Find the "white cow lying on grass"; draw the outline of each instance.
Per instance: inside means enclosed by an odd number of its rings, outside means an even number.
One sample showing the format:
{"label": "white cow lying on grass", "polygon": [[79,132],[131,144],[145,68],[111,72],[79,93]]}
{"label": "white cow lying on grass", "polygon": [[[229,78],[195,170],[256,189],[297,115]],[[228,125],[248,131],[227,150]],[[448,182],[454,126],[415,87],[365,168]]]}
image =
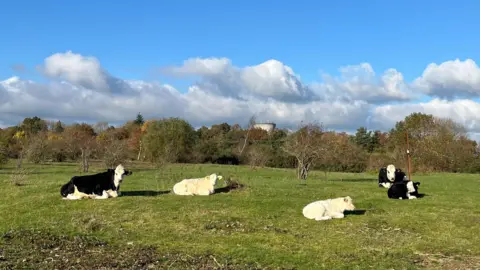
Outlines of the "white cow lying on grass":
{"label": "white cow lying on grass", "polygon": [[351,211],[355,210],[355,207],[350,196],[346,197],[342,197],[331,199],[315,201],[305,206],[302,211],[304,216],[309,219],[315,219],[316,221],[325,220],[329,220],[333,218],[345,218],[343,213],[346,209]]}
{"label": "white cow lying on grass", "polygon": [[210,175],[202,178],[184,179],[176,184],[175,184],[173,188],[173,192],[177,195],[196,195],[207,196],[215,192],[214,186],[216,185],[216,181],[223,178],[220,174],[218,177],[215,173]]}

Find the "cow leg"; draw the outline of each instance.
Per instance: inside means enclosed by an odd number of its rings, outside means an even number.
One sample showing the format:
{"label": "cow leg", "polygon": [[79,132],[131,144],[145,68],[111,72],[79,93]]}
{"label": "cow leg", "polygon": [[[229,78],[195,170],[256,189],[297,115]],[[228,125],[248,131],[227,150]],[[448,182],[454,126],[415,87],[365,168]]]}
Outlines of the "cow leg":
{"label": "cow leg", "polygon": [[209,190],[201,190],[197,192],[197,195],[203,196],[207,196],[211,194],[210,193]]}
{"label": "cow leg", "polygon": [[81,199],[81,197],[73,195],[74,194],[68,194],[67,197],[63,197],[63,199],[68,200],[77,200]]}
{"label": "cow leg", "polygon": [[118,195],[117,191],[108,190],[107,193],[109,197],[114,197],[112,198],[118,197],[119,193]]}
{"label": "cow leg", "polygon": [[105,191],[104,190],[101,196],[96,196],[95,199],[107,199],[109,196],[107,192]]}
{"label": "cow leg", "polygon": [[407,198],[410,199],[415,199],[418,197],[408,194],[407,192]]}
{"label": "cow leg", "polygon": [[344,218],[344,214],[342,213],[336,213],[332,215],[332,218],[336,218],[339,219]]}
{"label": "cow leg", "polygon": [[330,216],[322,216],[320,217],[315,217],[316,222],[317,221],[330,220],[333,218]]}
{"label": "cow leg", "polygon": [[385,182],[381,184],[384,188],[390,188],[391,187],[391,183]]}
{"label": "cow leg", "polygon": [[98,196],[95,194],[91,194],[86,197],[90,199],[94,199]]}

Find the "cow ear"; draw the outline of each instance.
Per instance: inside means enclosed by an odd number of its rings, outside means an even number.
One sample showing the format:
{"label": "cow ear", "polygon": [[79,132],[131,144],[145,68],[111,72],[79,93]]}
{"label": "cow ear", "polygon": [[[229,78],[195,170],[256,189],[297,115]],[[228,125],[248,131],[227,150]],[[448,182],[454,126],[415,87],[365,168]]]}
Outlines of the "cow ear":
{"label": "cow ear", "polygon": [[420,184],[420,182],[415,182],[415,184],[419,186]]}

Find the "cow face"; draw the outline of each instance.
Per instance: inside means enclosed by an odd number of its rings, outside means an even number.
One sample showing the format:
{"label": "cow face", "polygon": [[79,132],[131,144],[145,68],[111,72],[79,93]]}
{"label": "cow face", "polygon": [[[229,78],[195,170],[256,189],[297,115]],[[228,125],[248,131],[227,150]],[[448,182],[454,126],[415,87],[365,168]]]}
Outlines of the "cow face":
{"label": "cow face", "polygon": [[347,210],[351,211],[355,210],[355,205],[354,207],[353,201],[350,196],[348,196],[343,198],[343,201],[345,205],[345,210]]}
{"label": "cow face", "polygon": [[395,173],[396,169],[394,165],[392,164],[391,164],[387,166],[387,179],[392,182],[395,180]]}
{"label": "cow face", "polygon": [[121,177],[131,175],[134,173],[132,171],[126,170],[124,169],[123,165],[119,164],[116,168],[115,170],[115,174],[118,175],[123,176]]}
{"label": "cow face", "polygon": [[123,177],[126,176],[134,174],[132,172],[132,171],[125,170],[125,169],[122,164],[120,164],[116,167],[115,171],[114,182],[116,187],[118,187],[123,180]]}
{"label": "cow face", "polygon": [[215,174],[212,174],[209,176],[209,180],[212,186],[215,186],[218,179],[219,180],[223,179],[223,176],[220,175],[216,176],[218,175],[214,173]]}

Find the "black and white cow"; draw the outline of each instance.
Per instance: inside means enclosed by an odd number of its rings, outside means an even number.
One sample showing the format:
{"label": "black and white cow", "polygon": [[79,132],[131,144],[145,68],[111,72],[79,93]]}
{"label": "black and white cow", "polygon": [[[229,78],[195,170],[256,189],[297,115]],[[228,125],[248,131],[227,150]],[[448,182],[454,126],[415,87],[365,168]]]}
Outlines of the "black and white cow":
{"label": "black and white cow", "polygon": [[404,180],[406,181],[401,181],[393,183],[393,185],[389,188],[387,193],[389,198],[392,199],[415,199],[419,196],[418,192],[418,188],[420,184],[420,182],[414,182],[410,180]]}
{"label": "black and white cow", "polygon": [[379,172],[378,179],[379,182],[378,183],[379,187],[389,188],[391,185],[395,180],[395,175],[396,169],[394,165],[392,164],[391,164],[386,167],[382,167]]}
{"label": "black and white cow", "polygon": [[90,175],[80,176],[73,176],[69,182],[62,186],[60,192],[63,198],[63,199],[76,200],[85,198],[100,199],[106,199],[110,197],[118,197],[120,194],[120,184],[122,183],[124,176],[132,175],[132,172],[124,169],[124,167],[120,164],[115,169],[109,169],[105,172]]}

